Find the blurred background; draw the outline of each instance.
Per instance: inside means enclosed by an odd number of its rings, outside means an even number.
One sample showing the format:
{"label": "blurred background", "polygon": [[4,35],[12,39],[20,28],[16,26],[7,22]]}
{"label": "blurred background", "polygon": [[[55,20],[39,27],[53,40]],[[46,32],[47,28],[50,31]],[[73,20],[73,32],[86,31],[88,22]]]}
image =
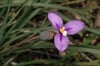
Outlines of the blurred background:
{"label": "blurred background", "polygon": [[[100,1],[98,0],[0,0],[0,66],[100,66]],[[72,36],[68,36],[70,40],[70,45],[66,51],[62,53],[59,53],[57,49],[55,48],[53,40],[53,37],[51,37],[51,34],[54,34],[54,31],[47,17],[48,16],[48,12],[52,12],[50,11],[56,12],[61,16],[64,22],[65,23],[66,23],[70,20],[75,19],[81,20],[85,23],[85,27],[82,31],[77,34]]]}

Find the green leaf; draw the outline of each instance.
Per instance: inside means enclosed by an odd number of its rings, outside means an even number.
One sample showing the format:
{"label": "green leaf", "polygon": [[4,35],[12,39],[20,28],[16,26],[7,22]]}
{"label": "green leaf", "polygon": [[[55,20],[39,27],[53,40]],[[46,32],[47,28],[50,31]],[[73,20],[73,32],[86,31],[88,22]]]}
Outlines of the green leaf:
{"label": "green leaf", "polygon": [[[1,28],[0,33],[0,39],[1,42],[2,41],[3,36],[6,26],[6,25],[8,18],[9,13],[11,6],[11,4],[12,0],[9,0],[8,2],[8,6],[7,10],[4,21]],[[0,44],[2,43],[0,42]]]}
{"label": "green leaf", "polygon": [[69,50],[70,50],[74,52],[81,52],[79,51],[89,52],[95,54],[100,54],[100,47],[96,46],[69,46]]}
{"label": "green leaf", "polygon": [[100,35],[100,31],[99,33],[100,29],[99,31],[91,28],[85,27],[85,30],[89,31],[95,34]]}

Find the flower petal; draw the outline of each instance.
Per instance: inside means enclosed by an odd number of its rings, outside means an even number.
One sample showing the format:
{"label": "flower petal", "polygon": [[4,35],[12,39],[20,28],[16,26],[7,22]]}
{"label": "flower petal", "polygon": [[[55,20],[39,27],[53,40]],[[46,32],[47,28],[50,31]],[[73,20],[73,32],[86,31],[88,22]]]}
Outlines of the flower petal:
{"label": "flower petal", "polygon": [[63,22],[61,17],[55,13],[53,12],[49,12],[48,14],[48,18],[51,23],[56,30],[58,30],[63,26]]}
{"label": "flower petal", "polygon": [[70,21],[66,24],[64,25],[65,29],[69,35],[73,35],[77,33],[82,30],[85,26],[84,22],[83,22],[79,20],[72,20]]}
{"label": "flower petal", "polygon": [[69,44],[69,42],[68,38],[64,36],[59,33],[57,33],[54,38],[55,47],[61,52],[65,51],[67,48]]}

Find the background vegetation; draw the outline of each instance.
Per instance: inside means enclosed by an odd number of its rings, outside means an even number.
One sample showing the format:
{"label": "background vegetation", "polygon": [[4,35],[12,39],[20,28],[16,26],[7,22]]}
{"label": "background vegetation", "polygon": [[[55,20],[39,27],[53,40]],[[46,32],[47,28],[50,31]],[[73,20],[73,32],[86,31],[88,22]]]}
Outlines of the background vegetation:
{"label": "background vegetation", "polygon": [[[98,0],[0,0],[0,66],[100,66],[100,23],[100,1]],[[39,34],[43,31],[46,31],[52,29],[51,27],[52,27],[49,21],[48,22],[47,13],[51,11],[58,12],[63,19],[65,24],[68,20],[77,19],[84,21],[85,25],[85,29],[81,32],[76,35],[72,36],[69,36],[71,42],[69,48],[68,46],[68,50],[66,50],[65,55],[59,53],[55,48],[53,44],[53,39],[51,40],[42,40],[39,38]]]}

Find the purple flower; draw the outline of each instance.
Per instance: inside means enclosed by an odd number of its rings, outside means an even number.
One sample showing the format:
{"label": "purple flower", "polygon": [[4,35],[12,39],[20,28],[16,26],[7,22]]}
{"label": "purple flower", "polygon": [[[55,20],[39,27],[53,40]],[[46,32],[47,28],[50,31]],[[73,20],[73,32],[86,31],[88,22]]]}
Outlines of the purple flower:
{"label": "purple flower", "polygon": [[67,23],[64,25],[63,24],[62,18],[60,16],[53,12],[49,12],[48,14],[48,18],[55,30],[56,29],[58,31],[54,38],[54,43],[56,48],[61,52],[65,51],[66,50],[68,46],[70,41],[69,40],[67,36],[66,38],[67,34],[69,35],[73,35],[77,33],[83,29],[85,25],[84,24],[82,21],[78,20],[72,20]]}

